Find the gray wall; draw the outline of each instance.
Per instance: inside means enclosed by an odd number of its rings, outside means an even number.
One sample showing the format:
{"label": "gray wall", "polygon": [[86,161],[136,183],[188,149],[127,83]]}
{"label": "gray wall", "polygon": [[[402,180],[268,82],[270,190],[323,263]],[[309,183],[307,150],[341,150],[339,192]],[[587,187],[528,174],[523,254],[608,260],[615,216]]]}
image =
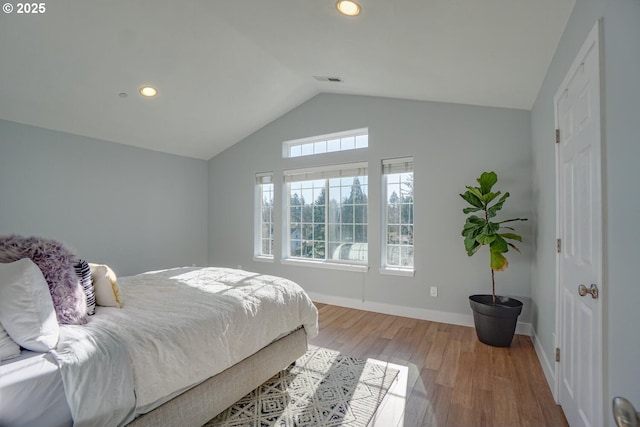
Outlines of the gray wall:
{"label": "gray wall", "polygon": [[533,197],[534,215],[537,227],[535,231],[535,248],[533,256],[532,281],[532,322],[539,341],[549,362],[553,363],[555,344],[554,340],[556,308],[556,217],[555,144],[554,97],[557,90],[580,48],[601,13],[598,8],[599,0],[578,0],[575,6],[531,113],[533,164]]}
{"label": "gray wall", "polygon": [[207,161],[190,159],[0,120],[0,235],[10,234],[37,235],[61,240],[90,262],[107,263],[121,276],[149,270],[184,265],[207,263]]}
{"label": "gray wall", "polygon": [[[511,192],[513,196],[506,205],[505,215],[531,217],[531,166],[530,115],[527,111],[370,97],[322,94],[312,99],[210,160],[209,177],[210,204],[209,209],[209,260],[212,265],[237,266],[291,278],[312,293],[410,308],[469,314],[468,294],[491,292],[487,252],[468,258],[460,234],[464,218],[462,211],[465,203],[458,195],[485,170],[495,170],[500,178],[500,188]],[[359,273],[293,266],[280,264],[282,211],[276,215],[276,261],[270,264],[253,261],[254,205],[255,172],[274,171],[276,181],[276,203],[282,203],[282,170],[319,164],[339,163],[366,159],[369,163],[369,262],[372,268],[366,273]],[[415,278],[380,275],[380,163],[382,159],[414,155],[415,173]],[[310,157],[282,159],[282,141],[362,127],[369,127],[369,149],[327,154],[315,159]],[[525,242],[522,254],[513,253],[509,270],[497,274],[497,288],[499,293],[523,298],[527,302],[530,295],[530,267],[531,245]],[[532,222],[518,227],[527,242],[531,240]],[[438,298],[429,298],[429,286],[439,286]],[[528,310],[524,311],[520,321],[529,322]]]}
{"label": "gray wall", "polygon": [[555,201],[555,149],[552,144],[554,125],[553,97],[579,49],[597,20],[602,18],[604,47],[603,147],[604,237],[605,260],[604,280],[601,284],[605,314],[604,325],[605,391],[604,413],[610,426],[614,425],[610,407],[611,398],[618,395],[625,395],[640,409],[640,377],[637,365],[640,352],[640,340],[636,331],[640,320],[636,246],[640,238],[640,228],[636,225],[640,211],[640,199],[637,184],[640,180],[640,169],[637,164],[640,154],[640,48],[640,2],[636,0],[578,0],[559,45],[533,109],[531,117],[532,127],[534,206],[537,225],[532,273],[533,323],[547,358],[552,359],[555,324]]}

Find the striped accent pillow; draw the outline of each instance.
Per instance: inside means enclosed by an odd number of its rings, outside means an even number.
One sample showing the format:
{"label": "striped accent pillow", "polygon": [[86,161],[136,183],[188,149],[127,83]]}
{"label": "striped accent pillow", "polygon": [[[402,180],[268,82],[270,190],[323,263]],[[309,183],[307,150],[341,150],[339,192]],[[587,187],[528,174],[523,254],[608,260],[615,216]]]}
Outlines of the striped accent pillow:
{"label": "striped accent pillow", "polygon": [[80,283],[86,296],[87,304],[87,315],[94,315],[95,313],[96,301],[94,288],[91,276],[91,272],[89,264],[84,260],[80,260],[74,267],[80,281]]}

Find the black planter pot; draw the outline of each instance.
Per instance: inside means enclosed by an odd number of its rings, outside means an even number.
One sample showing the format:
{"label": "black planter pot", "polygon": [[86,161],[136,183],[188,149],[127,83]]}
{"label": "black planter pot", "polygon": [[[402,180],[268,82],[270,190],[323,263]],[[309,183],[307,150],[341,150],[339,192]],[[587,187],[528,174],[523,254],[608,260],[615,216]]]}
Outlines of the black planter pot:
{"label": "black planter pot", "polygon": [[510,347],[514,335],[518,317],[522,310],[523,303],[516,299],[505,297],[496,296],[495,306],[492,301],[492,295],[472,295],[468,298],[472,309],[476,331],[479,340],[484,343],[496,347]]}

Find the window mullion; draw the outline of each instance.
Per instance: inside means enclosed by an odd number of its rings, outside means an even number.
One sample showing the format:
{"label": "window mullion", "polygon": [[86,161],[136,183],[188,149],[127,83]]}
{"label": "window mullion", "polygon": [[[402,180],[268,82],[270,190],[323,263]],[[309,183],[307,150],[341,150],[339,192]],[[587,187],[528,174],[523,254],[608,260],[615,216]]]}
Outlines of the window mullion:
{"label": "window mullion", "polygon": [[325,247],[325,261],[329,259],[328,250],[329,252],[329,238],[328,240],[329,232],[329,179],[325,179],[325,213],[324,217],[325,227],[324,233]]}
{"label": "window mullion", "polygon": [[282,240],[286,242],[286,250],[282,252],[285,253],[287,257],[291,257],[291,184],[287,182],[286,187],[286,195],[287,199],[286,206],[286,227],[284,231],[287,237]]}

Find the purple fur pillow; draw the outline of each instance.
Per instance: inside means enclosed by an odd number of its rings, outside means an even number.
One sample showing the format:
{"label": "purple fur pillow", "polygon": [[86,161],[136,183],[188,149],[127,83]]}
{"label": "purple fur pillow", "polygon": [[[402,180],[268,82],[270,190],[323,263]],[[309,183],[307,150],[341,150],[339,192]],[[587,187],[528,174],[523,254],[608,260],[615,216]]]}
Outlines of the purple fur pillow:
{"label": "purple fur pillow", "polygon": [[77,256],[62,244],[54,240],[35,237],[24,237],[16,235],[0,236],[0,263],[9,263],[25,258],[29,258],[39,267],[48,283],[58,322],[62,324],[84,324],[88,322],[86,297],[79,279],[75,271],[74,265],[78,262]]}

